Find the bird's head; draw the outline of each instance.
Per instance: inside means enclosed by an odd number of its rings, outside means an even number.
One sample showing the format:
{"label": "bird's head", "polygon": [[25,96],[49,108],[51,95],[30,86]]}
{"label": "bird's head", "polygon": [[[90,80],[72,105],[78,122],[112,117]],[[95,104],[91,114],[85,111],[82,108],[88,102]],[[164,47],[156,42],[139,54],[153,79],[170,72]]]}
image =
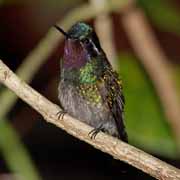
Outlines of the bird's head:
{"label": "bird's head", "polygon": [[91,26],[87,24],[82,22],[78,22],[72,26],[68,32],[65,32],[64,30],[57,26],[55,26],[65,37],[64,58],[63,56],[65,68],[66,67],[72,68],[77,67],[75,68],[80,68],[93,59],[94,59],[102,54],[102,50],[97,36],[94,30]]}

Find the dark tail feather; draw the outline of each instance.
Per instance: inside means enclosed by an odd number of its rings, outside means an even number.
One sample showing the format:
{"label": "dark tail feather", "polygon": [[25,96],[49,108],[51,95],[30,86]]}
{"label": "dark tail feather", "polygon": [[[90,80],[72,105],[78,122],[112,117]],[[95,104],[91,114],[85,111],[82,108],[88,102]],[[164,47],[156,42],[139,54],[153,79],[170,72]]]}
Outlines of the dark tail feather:
{"label": "dark tail feather", "polygon": [[120,139],[125,142],[128,143],[128,138],[127,134],[125,130],[125,126],[124,129],[120,130],[119,133]]}
{"label": "dark tail feather", "polygon": [[122,115],[119,120],[117,121],[119,122],[116,122],[119,135],[119,138],[123,141],[127,143],[128,143],[128,137],[124,124]]}

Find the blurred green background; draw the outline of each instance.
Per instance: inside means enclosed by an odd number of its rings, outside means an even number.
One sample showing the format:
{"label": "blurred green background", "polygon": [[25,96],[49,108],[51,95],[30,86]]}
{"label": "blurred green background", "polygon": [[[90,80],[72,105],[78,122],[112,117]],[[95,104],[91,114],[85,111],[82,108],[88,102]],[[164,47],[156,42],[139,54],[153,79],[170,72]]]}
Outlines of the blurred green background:
{"label": "blurred green background", "polygon": [[[15,104],[12,107],[7,103],[12,100],[13,93],[9,93],[4,100],[0,99],[0,179],[14,178],[31,180],[40,179],[89,179],[112,179],[119,177],[126,179],[154,179],[146,175],[131,167],[127,167],[130,173],[123,174],[118,171],[123,167],[108,156],[79,141],[57,128],[44,122],[41,116],[20,100],[14,100]],[[124,92],[126,100],[125,113],[126,125],[130,143],[152,154],[173,164],[177,167],[180,167],[180,162],[175,139],[171,128],[169,125],[160,101],[152,82],[129,42],[121,21],[122,14],[115,12],[110,13],[113,23],[115,44],[118,55],[116,59],[118,63],[118,70],[124,85]],[[64,16],[83,3],[88,3],[88,1],[78,0],[41,0],[37,1],[5,0],[0,0],[0,58],[12,69],[16,71],[20,66],[25,58],[47,33],[50,27],[60,20],[64,20]],[[180,85],[180,2],[177,0],[137,0],[137,4],[144,12],[153,31],[155,36],[163,49],[170,62],[174,80],[176,83],[178,93]],[[63,41],[41,66],[32,78],[29,78],[31,86],[47,97],[50,100],[58,104],[57,95],[57,90],[59,71],[59,61],[63,53]],[[0,96],[8,90],[0,85]],[[86,21],[92,25],[95,23],[93,18]]]}

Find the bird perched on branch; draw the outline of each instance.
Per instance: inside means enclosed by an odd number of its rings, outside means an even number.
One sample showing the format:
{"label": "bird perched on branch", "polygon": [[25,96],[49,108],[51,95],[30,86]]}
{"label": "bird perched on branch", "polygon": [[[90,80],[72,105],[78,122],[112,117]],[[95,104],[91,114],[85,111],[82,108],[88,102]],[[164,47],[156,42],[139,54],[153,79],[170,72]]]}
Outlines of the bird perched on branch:
{"label": "bird perched on branch", "polygon": [[102,131],[111,135],[117,137],[126,142],[128,141],[123,120],[124,102],[124,97],[122,93],[122,85],[117,73],[113,70],[104,52],[101,47],[97,36],[93,28],[87,24],[79,22],[74,25],[71,28],[67,33],[59,27],[55,26],[65,37],[65,41],[64,54],[60,64],[60,70],[61,68],[60,77],[60,81],[58,89],[58,96],[62,109],[69,114],[74,117],[88,124],[95,128],[89,134],[91,138],[95,138],[99,131]]}

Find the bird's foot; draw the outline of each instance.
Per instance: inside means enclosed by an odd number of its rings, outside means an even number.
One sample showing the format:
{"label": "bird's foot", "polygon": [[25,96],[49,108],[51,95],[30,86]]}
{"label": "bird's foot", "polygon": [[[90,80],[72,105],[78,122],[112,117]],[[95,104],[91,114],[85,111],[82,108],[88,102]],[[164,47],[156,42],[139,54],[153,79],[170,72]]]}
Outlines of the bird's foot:
{"label": "bird's foot", "polygon": [[102,125],[98,126],[100,127],[95,128],[88,133],[88,134],[91,139],[95,139],[98,133],[102,130],[103,130]]}
{"label": "bird's foot", "polygon": [[58,116],[58,120],[63,120],[64,116],[67,112],[63,110],[60,110],[59,113],[58,111],[56,115]]}

